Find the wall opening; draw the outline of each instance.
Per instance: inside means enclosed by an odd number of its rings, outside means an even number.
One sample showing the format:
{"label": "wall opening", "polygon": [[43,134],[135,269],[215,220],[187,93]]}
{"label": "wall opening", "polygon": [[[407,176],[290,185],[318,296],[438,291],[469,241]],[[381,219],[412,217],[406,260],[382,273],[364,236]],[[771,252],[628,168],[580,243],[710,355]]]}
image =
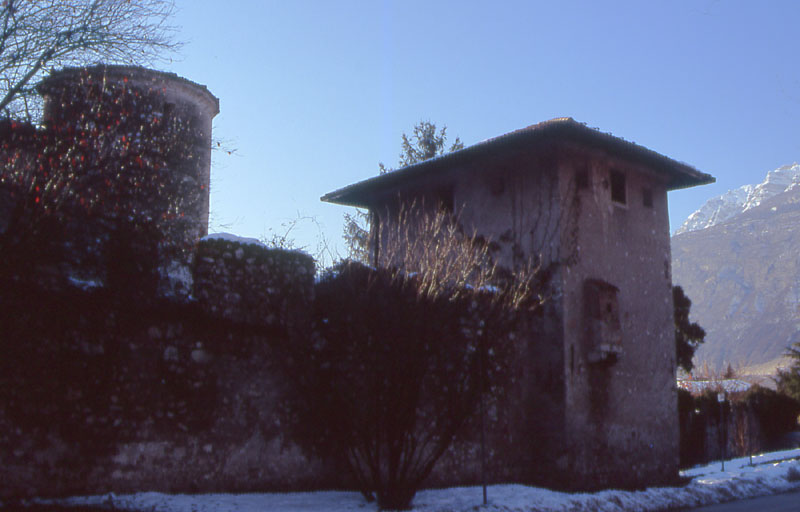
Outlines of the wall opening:
{"label": "wall opening", "polygon": [[611,188],[611,198],[613,202],[624,205],[627,204],[626,189],[626,178],[624,173],[613,169],[610,174]]}
{"label": "wall opening", "polygon": [[590,363],[615,363],[622,352],[622,335],[618,301],[618,288],[610,283],[596,279],[587,279],[584,284],[584,324],[585,338],[588,350],[588,359]]}
{"label": "wall opening", "polygon": [[653,191],[649,188],[643,188],[642,193],[642,200],[643,206],[649,208],[653,208]]}
{"label": "wall opening", "polygon": [[575,359],[575,354],[574,345],[570,345],[570,373],[572,374],[574,373]]}

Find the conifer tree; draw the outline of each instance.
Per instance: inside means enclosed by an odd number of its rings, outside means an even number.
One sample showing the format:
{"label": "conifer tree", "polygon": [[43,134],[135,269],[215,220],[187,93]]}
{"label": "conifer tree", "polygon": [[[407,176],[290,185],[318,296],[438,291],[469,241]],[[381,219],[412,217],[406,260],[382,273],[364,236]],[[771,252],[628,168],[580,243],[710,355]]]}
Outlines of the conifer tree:
{"label": "conifer tree", "polygon": [[[444,154],[462,149],[465,147],[458,136],[448,148],[447,143],[446,125],[437,131],[436,123],[428,121],[422,121],[413,127],[413,135],[409,137],[406,133],[402,134],[401,150],[398,163],[400,168],[409,166]],[[369,258],[369,214],[362,210],[357,210],[355,214],[344,214],[345,223],[343,237],[348,250],[349,258],[356,261],[367,263]],[[379,162],[379,174],[385,174],[395,170]]]}
{"label": "conifer tree", "polygon": [[779,371],[776,379],[779,392],[788,395],[796,400],[800,401],[800,342],[794,342],[788,349],[785,355],[792,359],[792,364],[789,368]]}
{"label": "conifer tree", "polygon": [[691,305],[691,301],[685,294],[681,286],[675,285],[673,289],[675,332],[677,359],[677,366],[688,373],[690,373],[694,366],[692,360],[695,352],[701,343],[703,343],[705,336],[705,331],[699,324],[690,322],[689,316]]}

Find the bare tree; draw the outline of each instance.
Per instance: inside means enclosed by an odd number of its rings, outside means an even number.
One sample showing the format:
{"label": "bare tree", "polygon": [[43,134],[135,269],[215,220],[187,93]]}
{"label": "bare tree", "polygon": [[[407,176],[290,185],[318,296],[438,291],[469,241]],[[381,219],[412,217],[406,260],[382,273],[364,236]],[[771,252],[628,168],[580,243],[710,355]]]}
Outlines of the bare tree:
{"label": "bare tree", "polygon": [[178,49],[180,44],[173,39],[176,29],[168,23],[174,11],[174,0],[5,0],[0,8],[0,109],[4,116],[31,121],[40,113],[40,99],[33,87],[43,76],[56,67],[84,65],[100,61],[128,64],[149,64]]}
{"label": "bare tree", "polygon": [[407,509],[417,490],[478,407],[481,394],[490,390],[504,375],[510,357],[516,313],[492,292],[473,289],[430,292],[431,288],[422,282],[420,276],[396,273],[388,269],[375,269],[346,261],[325,274],[316,285],[313,313],[314,333],[306,339],[292,340],[286,344],[286,379],[293,384],[285,401],[296,442],[321,457],[343,462],[366,497],[373,493],[382,509]]}
{"label": "bare tree", "polygon": [[535,260],[512,275],[497,267],[488,241],[459,227],[458,215],[442,209],[426,209],[421,202],[401,206],[395,222],[381,227],[388,243],[378,269],[345,262],[323,274],[315,289],[314,324],[313,335],[286,343],[286,377],[292,384],[286,403],[296,442],[315,454],[343,462],[366,496],[374,493],[381,508],[407,509],[416,492],[480,406],[483,397],[491,400],[503,394],[515,352],[514,334],[521,320],[547,300],[548,289],[542,284],[543,271]]}
{"label": "bare tree", "polygon": [[752,456],[754,452],[761,449],[760,442],[755,424],[756,420],[752,411],[745,402],[739,401],[733,405],[732,411],[733,419],[732,417],[733,442],[736,456],[749,456],[751,466],[752,464]]}
{"label": "bare tree", "polygon": [[402,279],[406,275],[414,276],[418,293],[426,298],[435,299],[444,296],[455,298],[464,293],[472,293],[472,290],[489,291],[512,307],[518,307],[525,300],[529,307],[538,307],[543,301],[544,288],[534,287],[541,272],[541,259],[535,258],[521,262],[512,275],[500,268],[492,254],[491,240],[487,240],[476,233],[465,232],[460,221],[460,214],[437,208],[426,208],[424,202],[401,205],[394,221],[380,224],[378,237],[383,241],[384,248],[380,256],[379,266],[391,269],[396,279]]}

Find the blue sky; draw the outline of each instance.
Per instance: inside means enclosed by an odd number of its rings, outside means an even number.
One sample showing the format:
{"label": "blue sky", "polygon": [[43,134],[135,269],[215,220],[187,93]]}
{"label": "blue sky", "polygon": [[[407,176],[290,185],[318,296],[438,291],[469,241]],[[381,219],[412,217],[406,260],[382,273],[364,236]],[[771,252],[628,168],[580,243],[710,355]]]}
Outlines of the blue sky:
{"label": "blue sky", "polygon": [[402,135],[423,119],[447,126],[451,138],[458,135],[467,145],[554,117],[567,116],[685,162],[718,178],[714,185],[670,193],[670,217],[673,230],[707,199],[747,183],[759,183],[768,170],[800,160],[800,65],[800,2],[674,1],[603,2],[599,1],[310,1],[178,0],[175,21],[186,44],[176,61],[159,66],[207,86],[220,100],[221,112],[215,120],[214,137],[234,152],[216,151],[212,171],[212,229],[256,238],[282,234],[286,223],[299,217],[313,217],[316,222],[301,221],[289,236],[313,254],[321,232],[334,250],[340,243],[344,207],[319,202],[320,195],[377,173],[379,162],[396,166]]}

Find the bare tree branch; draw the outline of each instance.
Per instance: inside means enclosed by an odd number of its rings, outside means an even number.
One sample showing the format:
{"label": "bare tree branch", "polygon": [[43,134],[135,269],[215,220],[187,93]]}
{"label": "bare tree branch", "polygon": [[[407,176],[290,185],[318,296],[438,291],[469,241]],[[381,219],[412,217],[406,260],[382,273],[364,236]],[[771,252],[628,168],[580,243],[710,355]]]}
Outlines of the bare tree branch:
{"label": "bare tree branch", "polygon": [[33,87],[45,74],[58,67],[87,65],[101,61],[133,65],[150,65],[165,58],[179,49],[181,44],[174,39],[176,28],[168,23],[175,9],[173,0],[7,0],[0,5],[0,19],[2,26],[0,33],[0,111],[7,117],[31,121],[41,110],[38,96]]}

